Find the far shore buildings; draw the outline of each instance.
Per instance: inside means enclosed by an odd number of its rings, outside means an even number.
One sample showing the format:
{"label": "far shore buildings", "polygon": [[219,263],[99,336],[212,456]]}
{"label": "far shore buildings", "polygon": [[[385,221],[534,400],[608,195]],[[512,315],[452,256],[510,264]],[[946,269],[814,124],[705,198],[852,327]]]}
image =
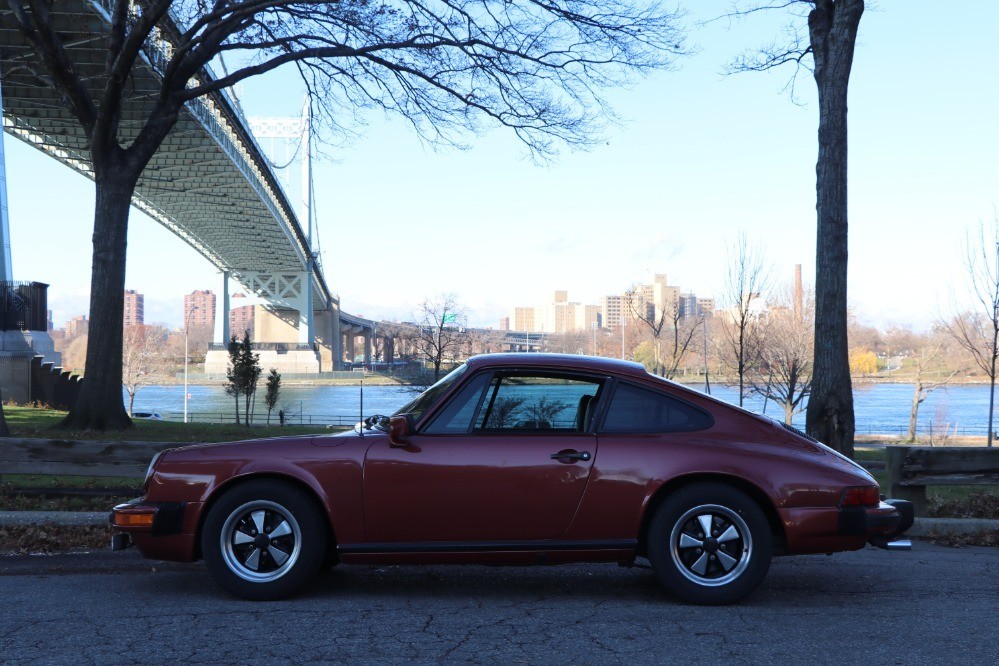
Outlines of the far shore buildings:
{"label": "far shore buildings", "polygon": [[692,293],[682,294],[680,287],[668,285],[666,274],[656,274],[651,284],[638,285],[625,293],[601,297],[599,305],[589,305],[569,300],[567,290],[554,291],[552,302],[538,306],[515,306],[509,316],[501,319],[500,329],[530,332],[559,333],[590,330],[594,327],[612,329],[637,318],[658,319],[664,316],[671,317],[675,312],[682,319],[690,317],[708,316],[714,312],[714,300],[709,298],[700,298]]}
{"label": "far shore buildings", "polygon": [[65,336],[68,338],[74,338],[83,335],[87,335],[89,332],[89,322],[86,315],[81,315],[74,317],[67,322],[65,329]]}
{"label": "far shore buildings", "polygon": [[125,328],[144,324],[144,295],[133,290],[125,290],[124,295],[124,307],[123,324]]}
{"label": "far shore buildings", "polygon": [[202,327],[210,329],[214,327],[216,304],[216,295],[210,290],[197,290],[184,296],[184,328],[191,328]]}
{"label": "far shore buildings", "polygon": [[[184,296],[184,321],[191,328],[199,328],[214,330],[216,313],[217,297],[211,290],[197,290]],[[245,331],[249,333],[252,340],[255,328],[256,305],[240,305],[240,302],[246,300],[247,296],[242,293],[233,293],[230,298],[229,322],[231,333],[241,339]]]}

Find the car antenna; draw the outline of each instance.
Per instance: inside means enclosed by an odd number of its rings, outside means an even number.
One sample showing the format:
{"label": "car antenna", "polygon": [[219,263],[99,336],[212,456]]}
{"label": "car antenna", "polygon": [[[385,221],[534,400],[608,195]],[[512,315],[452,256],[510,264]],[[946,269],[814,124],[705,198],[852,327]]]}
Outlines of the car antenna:
{"label": "car antenna", "polygon": [[364,428],[363,405],[363,386],[364,372],[362,368],[360,383],[360,398],[359,431],[359,436],[362,437],[364,436]]}

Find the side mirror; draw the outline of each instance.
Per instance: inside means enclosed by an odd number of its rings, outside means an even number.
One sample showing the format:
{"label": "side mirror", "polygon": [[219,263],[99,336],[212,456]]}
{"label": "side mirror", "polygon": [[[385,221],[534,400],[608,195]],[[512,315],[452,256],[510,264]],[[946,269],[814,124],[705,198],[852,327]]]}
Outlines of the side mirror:
{"label": "side mirror", "polygon": [[408,415],[392,416],[389,420],[389,442],[392,447],[404,448],[408,446],[407,439],[411,432],[410,421]]}

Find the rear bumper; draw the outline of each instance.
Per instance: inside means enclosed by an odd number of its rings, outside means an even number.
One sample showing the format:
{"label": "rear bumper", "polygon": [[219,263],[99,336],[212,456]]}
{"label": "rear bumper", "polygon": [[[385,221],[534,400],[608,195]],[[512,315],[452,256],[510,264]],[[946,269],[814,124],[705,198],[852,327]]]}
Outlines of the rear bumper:
{"label": "rear bumper", "polygon": [[913,505],[909,501],[889,499],[881,502],[875,507],[852,506],[839,508],[839,532],[844,535],[863,535],[868,537],[868,542],[879,547],[888,548],[889,544],[902,540],[903,533],[910,528],[914,521]]}

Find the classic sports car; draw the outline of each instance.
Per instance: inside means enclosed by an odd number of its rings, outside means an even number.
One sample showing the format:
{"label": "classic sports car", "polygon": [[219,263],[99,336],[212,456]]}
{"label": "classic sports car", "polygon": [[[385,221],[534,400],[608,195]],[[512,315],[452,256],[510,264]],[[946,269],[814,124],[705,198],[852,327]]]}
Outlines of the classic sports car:
{"label": "classic sports car", "polygon": [[883,547],[905,547],[900,535],[912,524],[911,504],[881,502],[877,482],[862,467],[793,429],[649,374],[638,364],[601,358],[540,354],[498,354],[471,358],[391,417],[370,417],[349,432],[327,436],[299,436],[191,446],[165,451],[152,459],[141,498],[113,508],[113,549],[135,545],[148,558],[183,561],[204,558],[211,574],[228,592],[247,599],[277,599],[300,591],[324,565],[360,563],[416,563],[556,564],[570,562],[632,562],[647,557],[663,585],[680,598],[696,603],[727,604],[748,595],[763,581],[774,555],[858,550],[870,541]]}

